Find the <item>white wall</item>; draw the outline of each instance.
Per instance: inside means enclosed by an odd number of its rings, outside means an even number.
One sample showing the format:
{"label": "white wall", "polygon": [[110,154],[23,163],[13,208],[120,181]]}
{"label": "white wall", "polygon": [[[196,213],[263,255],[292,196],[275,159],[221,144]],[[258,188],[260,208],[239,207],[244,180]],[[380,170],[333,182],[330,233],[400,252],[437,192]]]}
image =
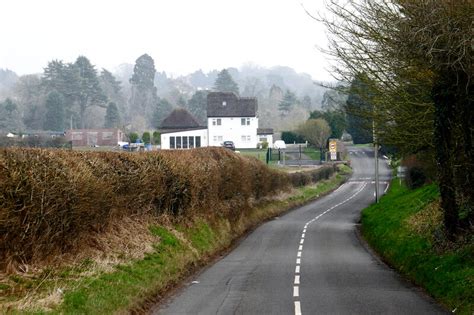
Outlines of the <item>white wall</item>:
{"label": "white wall", "polygon": [[[249,125],[247,125],[247,120],[244,126],[241,122],[241,117],[218,117],[216,118],[208,118],[209,142],[209,146],[221,146],[223,141],[233,141],[236,148],[256,148],[259,139],[257,138],[258,118],[256,117],[245,117],[249,119]],[[213,125],[213,120],[221,119],[221,125]]]}
{"label": "white wall", "polygon": [[[201,147],[207,147],[208,145],[208,140],[207,129],[201,129],[197,130],[183,131],[178,132],[168,133],[161,134],[161,149],[170,149],[170,137],[189,137],[194,137],[194,147],[196,144],[196,137],[200,137],[201,141]],[[175,146],[176,144],[176,138],[175,140]],[[183,146],[181,141],[181,147]],[[188,139],[188,145],[189,143],[189,138]]]}

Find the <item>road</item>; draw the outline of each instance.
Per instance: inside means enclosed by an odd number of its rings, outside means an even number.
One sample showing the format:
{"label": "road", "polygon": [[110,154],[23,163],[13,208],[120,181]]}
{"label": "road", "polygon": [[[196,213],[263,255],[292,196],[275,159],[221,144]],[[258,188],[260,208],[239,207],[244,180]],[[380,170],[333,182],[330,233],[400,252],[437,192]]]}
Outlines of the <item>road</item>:
{"label": "road", "polygon": [[[264,224],[249,235],[228,255],[201,273],[159,309],[154,310],[153,314],[441,314],[446,313],[417,289],[410,285],[366,250],[357,236],[357,226],[361,210],[374,202],[374,165],[373,152],[368,148],[349,147],[354,172],[350,180],[329,195]],[[380,160],[380,192],[387,188],[390,172],[384,160]]]}

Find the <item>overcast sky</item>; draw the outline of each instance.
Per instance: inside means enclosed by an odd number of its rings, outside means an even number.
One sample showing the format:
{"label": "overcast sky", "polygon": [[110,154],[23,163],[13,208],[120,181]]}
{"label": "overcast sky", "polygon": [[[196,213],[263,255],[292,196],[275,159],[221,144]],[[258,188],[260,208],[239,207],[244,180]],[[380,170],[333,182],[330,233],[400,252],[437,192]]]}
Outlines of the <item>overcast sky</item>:
{"label": "overcast sky", "polygon": [[41,72],[49,60],[56,59],[72,62],[80,55],[87,56],[98,69],[103,67],[112,70],[122,63],[133,63],[143,52],[153,56],[157,70],[176,75],[187,74],[199,69],[207,70],[237,67],[249,62],[268,67],[279,65],[293,67],[296,71],[309,73],[317,80],[330,80],[326,59],[315,46],[327,43],[323,27],[305,13],[302,4],[310,11],[316,13],[323,8],[323,0],[130,0],[0,0],[0,44],[0,68],[8,68],[20,74]]}

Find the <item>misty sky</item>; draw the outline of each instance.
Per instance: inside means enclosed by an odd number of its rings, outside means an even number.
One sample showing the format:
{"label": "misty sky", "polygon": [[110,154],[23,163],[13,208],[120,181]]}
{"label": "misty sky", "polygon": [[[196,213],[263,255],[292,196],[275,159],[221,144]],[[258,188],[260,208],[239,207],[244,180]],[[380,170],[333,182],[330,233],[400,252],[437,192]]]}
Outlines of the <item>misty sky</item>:
{"label": "misty sky", "polygon": [[0,68],[8,68],[20,74],[41,72],[49,60],[58,59],[70,62],[75,60],[78,55],[86,55],[98,69],[103,67],[113,71],[121,63],[133,63],[144,52],[154,57],[156,69],[175,75],[187,74],[198,69],[207,70],[237,67],[249,62],[267,67],[278,65],[289,66],[300,72],[310,73],[315,80],[330,80],[330,75],[324,70],[328,67],[325,57],[315,46],[325,45],[326,39],[323,27],[305,13],[301,3],[310,11],[316,13],[324,7],[322,0],[132,0],[0,0],[0,27],[1,31]]}

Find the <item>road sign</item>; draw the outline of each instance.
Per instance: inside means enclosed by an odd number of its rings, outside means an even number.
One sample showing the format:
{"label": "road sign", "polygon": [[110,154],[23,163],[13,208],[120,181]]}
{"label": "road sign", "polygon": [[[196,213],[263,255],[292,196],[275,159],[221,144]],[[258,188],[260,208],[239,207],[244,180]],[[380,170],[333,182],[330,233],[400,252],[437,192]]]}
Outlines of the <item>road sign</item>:
{"label": "road sign", "polygon": [[333,160],[337,160],[337,141],[335,140],[330,140],[329,143],[330,159]]}
{"label": "road sign", "polygon": [[335,140],[330,140],[329,145],[329,151],[332,152],[337,152],[337,141]]}

